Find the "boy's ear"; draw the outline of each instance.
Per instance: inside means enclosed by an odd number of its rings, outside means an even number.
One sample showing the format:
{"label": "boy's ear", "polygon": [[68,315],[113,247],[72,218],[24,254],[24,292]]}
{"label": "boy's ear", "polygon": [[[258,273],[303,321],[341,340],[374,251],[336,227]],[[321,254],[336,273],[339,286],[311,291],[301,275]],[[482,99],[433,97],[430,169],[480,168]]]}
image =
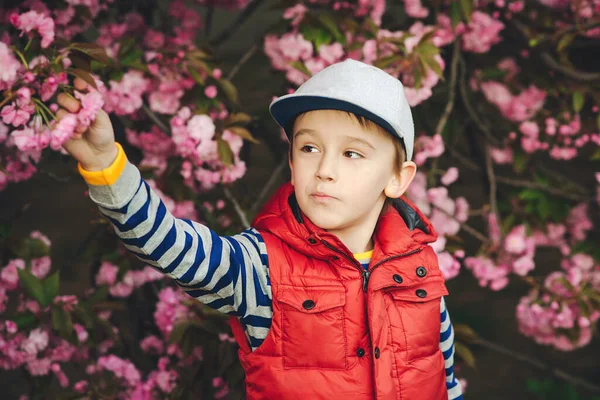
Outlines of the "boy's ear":
{"label": "boy's ear", "polygon": [[405,192],[414,178],[417,172],[417,168],[416,164],[412,161],[407,161],[402,164],[400,171],[394,174],[387,185],[384,190],[386,197],[391,198],[398,198],[402,196]]}

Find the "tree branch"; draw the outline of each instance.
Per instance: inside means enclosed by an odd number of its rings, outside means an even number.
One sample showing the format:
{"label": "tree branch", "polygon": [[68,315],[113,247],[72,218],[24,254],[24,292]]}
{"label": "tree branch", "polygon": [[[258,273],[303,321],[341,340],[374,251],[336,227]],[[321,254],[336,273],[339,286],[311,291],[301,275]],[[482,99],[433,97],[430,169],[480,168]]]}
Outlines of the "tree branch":
{"label": "tree branch", "polygon": [[451,67],[449,89],[449,94],[448,101],[445,108],[441,118],[438,122],[435,132],[436,135],[441,135],[454,106],[457,77],[458,66],[460,55],[460,41],[455,41],[453,48],[453,55]]}
{"label": "tree branch", "polygon": [[170,128],[166,126],[154,112],[144,103],[142,105],[142,109],[151,120],[166,134],[170,134]]}
{"label": "tree branch", "polygon": [[460,60],[461,64],[461,68],[460,91],[462,100],[469,115],[473,121],[490,142],[497,146],[501,145],[500,140],[494,136],[492,132],[487,125],[483,123],[478,116],[477,113],[470,102],[467,91],[466,76],[466,64],[461,56]]}
{"label": "tree branch", "polygon": [[209,42],[213,46],[218,46],[225,41],[239,29],[243,24],[258,8],[265,0],[254,0],[248,4],[231,24],[226,28],[214,39]]}
{"label": "tree branch", "polygon": [[484,144],[485,150],[486,170],[489,186],[489,198],[491,211],[493,215],[495,215],[498,225],[501,226],[501,221],[500,216],[498,212],[497,201],[497,192],[496,179],[494,171],[493,162],[491,155],[491,149],[489,144]]}
{"label": "tree branch", "polygon": [[573,376],[562,370],[557,368],[554,368],[545,364],[540,361],[523,354],[506,348],[500,345],[481,338],[478,338],[474,343],[485,348],[505,355],[541,370],[550,372],[554,376],[563,380],[575,386],[579,386],[594,393],[600,393],[600,386],[595,385],[579,377]]}
{"label": "tree branch", "polygon": [[272,173],[269,179],[261,191],[250,210],[252,214],[256,213],[263,203],[266,197],[269,193],[271,189],[277,181],[280,175],[287,165],[288,162],[287,157],[283,157],[280,162]]}
{"label": "tree branch", "polygon": [[258,49],[258,44],[254,44],[242,57],[239,62],[235,65],[228,75],[227,80],[231,81],[237,74],[243,65],[255,54]]}
{"label": "tree branch", "polygon": [[582,71],[563,65],[554,59],[548,52],[545,52],[540,55],[542,60],[546,66],[553,70],[561,73],[567,77],[573,80],[580,82],[586,83],[600,81],[600,73],[593,73]]}
{"label": "tree branch", "polygon": [[230,188],[224,187],[224,192],[226,197],[234,206],[234,208],[240,220],[244,226],[245,229],[250,227],[250,224],[245,213],[237,200],[232,194],[229,189]]}

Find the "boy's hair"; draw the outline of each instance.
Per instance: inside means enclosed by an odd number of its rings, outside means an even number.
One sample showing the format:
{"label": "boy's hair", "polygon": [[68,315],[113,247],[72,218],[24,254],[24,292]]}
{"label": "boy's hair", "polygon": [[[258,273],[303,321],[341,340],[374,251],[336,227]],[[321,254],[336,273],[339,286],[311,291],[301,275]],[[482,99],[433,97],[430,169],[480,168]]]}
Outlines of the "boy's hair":
{"label": "boy's hair", "polygon": [[[399,174],[401,166],[406,160],[406,152],[403,141],[374,122],[360,115],[351,112],[338,110],[333,110],[348,116],[358,122],[362,128],[372,130],[384,135],[387,135],[392,138],[394,144],[395,150],[394,171]],[[289,139],[290,143],[289,150],[289,154],[290,160],[293,160],[293,131],[290,129]],[[302,116],[304,114],[299,114],[296,119]]]}

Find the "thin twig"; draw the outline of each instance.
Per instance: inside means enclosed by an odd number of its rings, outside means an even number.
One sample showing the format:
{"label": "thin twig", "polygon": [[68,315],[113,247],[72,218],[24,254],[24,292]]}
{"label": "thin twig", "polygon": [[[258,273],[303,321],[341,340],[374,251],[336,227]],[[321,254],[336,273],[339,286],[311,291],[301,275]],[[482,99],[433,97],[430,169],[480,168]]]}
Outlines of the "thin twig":
{"label": "thin twig", "polygon": [[505,177],[497,176],[496,179],[498,182],[517,187],[522,187],[541,190],[554,195],[568,199],[576,201],[581,201],[590,202],[594,199],[588,196],[585,196],[570,192],[565,191],[557,188],[548,186],[540,183],[523,180],[514,179]]}
{"label": "thin twig", "polygon": [[170,130],[160,119],[146,104],[142,104],[142,108],[143,110],[146,114],[164,133],[169,134]]}
{"label": "thin twig", "polygon": [[213,3],[210,3],[207,8],[205,19],[205,29],[204,33],[206,38],[209,38],[210,36],[215,7]]}
{"label": "thin twig", "polygon": [[560,369],[549,366],[520,352],[517,352],[506,348],[500,345],[481,338],[478,338],[475,343],[485,348],[508,356],[514,359],[525,363],[538,369],[551,372],[555,376],[573,385],[582,387],[594,393],[600,393],[600,386],[595,385],[581,378],[571,375]]}
{"label": "thin twig", "polygon": [[445,108],[441,118],[438,122],[435,132],[436,135],[441,135],[452,111],[454,106],[458,67],[460,55],[460,41],[455,41],[453,48],[453,55],[450,74],[449,92],[448,101]]}
{"label": "thin twig", "polygon": [[224,191],[225,195],[230,202],[234,205],[234,208],[239,218],[244,226],[244,228],[249,228],[250,224],[245,213],[237,200],[232,194],[227,187],[224,187]]}
{"label": "thin twig", "polygon": [[438,210],[446,215],[450,218],[455,220],[459,222],[460,224],[461,229],[462,229],[473,236],[478,239],[484,244],[489,244],[490,240],[483,234],[467,224],[457,220],[455,216],[455,215],[452,214],[441,208],[434,205],[434,208]]}
{"label": "thin twig", "polygon": [[560,63],[553,58],[548,52],[545,52],[540,55],[542,60],[546,66],[553,70],[561,73],[567,77],[575,81],[587,83],[592,82],[600,81],[600,73],[592,73],[579,70],[566,66]]}
{"label": "thin twig", "polygon": [[496,218],[498,225],[501,226],[500,216],[498,212],[497,201],[497,192],[496,179],[494,171],[493,162],[491,155],[491,150],[489,144],[484,144],[485,149],[486,169],[489,186],[489,199],[491,212]]}
{"label": "thin twig", "polygon": [[39,169],[39,171],[42,175],[46,175],[47,176],[53,180],[62,183],[66,183],[72,181],[73,177],[71,176],[65,176],[63,177],[59,176],[52,172],[43,169]]}
{"label": "thin twig", "polygon": [[[497,182],[516,187],[520,187],[540,190],[556,196],[576,201],[581,201],[590,202],[593,200],[591,194],[578,194],[551,186],[536,182],[500,176],[496,175],[495,178]],[[450,151],[453,157],[454,157],[466,167],[473,171],[481,171],[478,165],[470,160],[455,149],[450,147]],[[551,176],[556,179],[556,175]]]}
{"label": "thin twig", "polygon": [[252,214],[256,213],[263,204],[266,197],[270,192],[272,187],[274,186],[283,170],[287,166],[288,162],[287,157],[283,157],[280,162],[272,173],[267,182],[263,187],[259,195],[252,206],[250,210]]}
{"label": "thin twig", "polygon": [[254,0],[246,6],[234,21],[227,27],[214,39],[209,42],[213,46],[217,46],[228,39],[232,35],[240,28],[243,24],[258,8],[265,0]]}
{"label": "thin twig", "polygon": [[258,49],[258,45],[254,44],[243,56],[240,60],[233,68],[227,77],[227,80],[231,81],[237,74],[243,65],[255,54]]}
{"label": "thin twig", "polygon": [[483,123],[478,116],[469,99],[466,87],[466,64],[461,56],[460,60],[461,66],[461,77],[459,86],[462,100],[469,115],[473,121],[490,142],[497,146],[499,146],[501,143],[499,139],[495,137],[487,125]]}

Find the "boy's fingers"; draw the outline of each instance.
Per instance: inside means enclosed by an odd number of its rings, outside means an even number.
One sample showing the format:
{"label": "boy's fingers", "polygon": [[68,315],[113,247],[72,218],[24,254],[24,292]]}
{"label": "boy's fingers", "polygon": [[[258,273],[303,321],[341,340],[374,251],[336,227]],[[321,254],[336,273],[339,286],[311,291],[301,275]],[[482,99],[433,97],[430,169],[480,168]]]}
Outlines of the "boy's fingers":
{"label": "boy's fingers", "polygon": [[66,115],[70,114],[69,112],[62,108],[56,112],[56,116],[58,119],[59,120],[63,119]]}
{"label": "boy's fingers", "polygon": [[76,77],[74,83],[75,88],[78,90],[85,90],[88,86],[87,82],[86,82],[78,77]]}
{"label": "boy's fingers", "polygon": [[86,127],[82,126],[78,126],[75,130],[76,133],[79,134],[83,134],[87,129]]}
{"label": "boy's fingers", "polygon": [[60,93],[57,97],[57,103],[68,111],[72,113],[74,113],[78,112],[80,108],[80,104],[77,100],[72,97],[71,97],[64,93]]}
{"label": "boy's fingers", "polygon": [[68,112],[75,113],[79,111],[80,107],[80,103],[75,99],[71,96],[68,95],[64,93],[60,93],[57,97],[57,102],[61,107],[65,108]]}

